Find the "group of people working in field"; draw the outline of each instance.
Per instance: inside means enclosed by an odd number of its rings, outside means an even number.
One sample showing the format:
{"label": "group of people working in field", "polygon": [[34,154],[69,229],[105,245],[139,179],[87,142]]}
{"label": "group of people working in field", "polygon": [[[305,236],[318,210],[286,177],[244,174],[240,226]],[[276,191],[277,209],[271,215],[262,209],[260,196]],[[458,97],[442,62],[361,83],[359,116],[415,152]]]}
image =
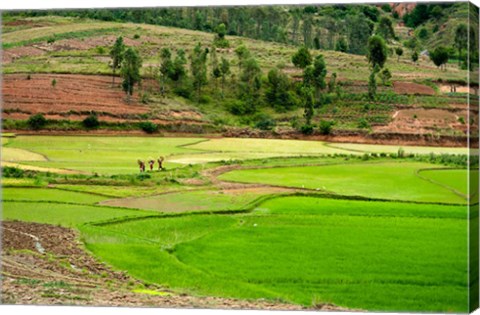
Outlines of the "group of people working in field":
{"label": "group of people working in field", "polygon": [[[164,169],[163,164],[164,158],[165,157],[161,156],[157,159],[158,165],[158,170],[162,170]],[[140,170],[140,172],[145,172],[145,162],[139,159],[138,158],[137,162],[139,166]],[[153,171],[154,163],[155,165],[155,161],[154,159],[150,159],[149,158],[148,163],[150,167],[150,171]]]}

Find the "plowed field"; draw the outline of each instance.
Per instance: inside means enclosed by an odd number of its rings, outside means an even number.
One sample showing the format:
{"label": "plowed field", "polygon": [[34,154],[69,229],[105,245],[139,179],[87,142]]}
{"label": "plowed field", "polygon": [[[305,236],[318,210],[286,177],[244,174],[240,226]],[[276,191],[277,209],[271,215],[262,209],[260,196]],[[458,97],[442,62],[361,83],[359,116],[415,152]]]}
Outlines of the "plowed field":
{"label": "plowed field", "polygon": [[[149,110],[147,106],[139,104],[137,95],[135,93],[129,105],[125,99],[125,94],[118,86],[112,87],[111,82],[113,78],[105,76],[83,75],[57,75],[37,74],[31,75],[31,79],[27,79],[27,74],[4,75],[3,92],[3,111],[17,111],[30,114],[39,113],[61,114],[73,111],[82,112],[95,111],[99,113],[109,113],[121,117],[137,114],[147,113]],[[56,79],[56,85],[52,87],[52,81]]]}

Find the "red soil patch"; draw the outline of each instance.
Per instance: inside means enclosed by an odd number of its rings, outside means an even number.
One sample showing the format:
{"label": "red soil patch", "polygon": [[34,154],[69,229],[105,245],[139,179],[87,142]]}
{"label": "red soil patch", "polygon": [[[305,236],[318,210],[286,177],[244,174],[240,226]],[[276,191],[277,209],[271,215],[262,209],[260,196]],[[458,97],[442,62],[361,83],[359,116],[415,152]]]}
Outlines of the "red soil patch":
{"label": "red soil patch", "polygon": [[[13,75],[5,75],[2,91],[3,95],[3,110],[15,110],[26,113],[48,113],[55,114],[68,113],[69,111],[84,112],[93,111],[110,113],[118,116],[147,113],[149,111],[148,107],[138,103],[138,98],[135,94],[130,104],[125,103],[125,94],[118,86],[111,87],[111,77],[101,76],[73,75],[58,75],[36,74],[32,75],[30,80],[27,79],[25,74],[15,74]],[[54,78],[57,82],[56,86],[52,88],[52,81]]]}
{"label": "red soil patch", "polygon": [[7,64],[12,62],[16,59],[25,56],[36,56],[44,54],[45,52],[41,49],[31,46],[25,46],[23,47],[17,47],[9,49],[4,50],[2,56],[2,64]]}
{"label": "red soil patch", "polygon": [[431,87],[415,83],[407,82],[402,82],[396,81],[398,82],[394,82],[394,90],[396,94],[411,94],[416,95],[414,94],[423,95],[435,95],[435,90]]}
{"label": "red soil patch", "polygon": [[466,131],[467,125],[459,121],[461,116],[466,123],[467,119],[467,111],[462,111],[452,112],[447,110],[437,109],[407,109],[403,110],[399,110],[392,116],[393,121],[386,126],[383,126],[374,128],[376,132],[387,132],[420,134],[431,133],[436,130],[441,129],[454,129],[462,131]]}

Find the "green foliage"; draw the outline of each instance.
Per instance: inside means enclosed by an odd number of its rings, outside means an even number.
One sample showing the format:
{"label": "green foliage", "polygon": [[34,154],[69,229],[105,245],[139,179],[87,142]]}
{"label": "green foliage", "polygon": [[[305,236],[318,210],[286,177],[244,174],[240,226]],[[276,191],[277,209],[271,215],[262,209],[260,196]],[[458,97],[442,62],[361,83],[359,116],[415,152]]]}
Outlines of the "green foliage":
{"label": "green foliage", "polygon": [[368,88],[368,96],[370,100],[375,100],[376,98],[376,92],[377,88],[376,77],[375,75],[376,71],[374,70],[372,70],[370,76],[369,75]]}
{"label": "green foliage", "polygon": [[158,125],[152,122],[148,121],[144,122],[141,122],[140,124],[140,128],[145,132],[150,134],[154,133],[158,131]]}
{"label": "green foliage", "polygon": [[416,50],[412,53],[411,58],[414,63],[416,63],[418,61],[419,57],[418,52]]}
{"label": "green foliage", "polygon": [[141,81],[140,69],[142,65],[142,61],[136,50],[132,48],[127,48],[124,54],[122,62],[121,72],[123,79],[122,86],[123,90],[127,93],[127,97],[129,98],[133,95],[134,85],[140,83]]}
{"label": "green foliage", "polygon": [[224,23],[222,23],[217,26],[216,31],[217,33],[214,39],[214,45],[217,47],[222,48],[226,48],[230,47],[230,43],[229,42],[225,37],[227,31],[226,27]]}
{"label": "green foliage", "polygon": [[[6,167],[2,167],[2,177],[7,178],[21,178],[25,177],[25,171],[19,168],[15,167],[11,167],[5,166]],[[4,198],[5,200],[5,196],[3,196]]]}
{"label": "green foliage", "polygon": [[370,37],[368,41],[368,52],[367,56],[369,63],[374,70],[377,66],[382,69],[388,57],[387,47],[385,42],[383,38],[377,35],[373,35],[375,36]]}
{"label": "green foliage", "polygon": [[312,57],[307,47],[303,46],[302,45],[292,57],[292,62],[297,68],[304,69],[309,65],[312,63]]}
{"label": "green foliage", "polygon": [[314,105],[313,90],[312,88],[308,86],[304,86],[303,88],[302,86],[302,95],[304,110],[304,117],[306,121],[306,125],[311,125],[311,121],[313,117],[314,113]]}
{"label": "green foliage", "polygon": [[116,40],[113,46],[110,51],[110,56],[112,59],[112,64],[111,62],[113,76],[112,77],[113,82],[114,82],[115,74],[116,69],[120,67],[123,61],[123,56],[126,48],[123,42],[123,38],[121,36],[116,39]]}
{"label": "green foliage", "polygon": [[242,102],[245,113],[254,113],[256,110],[259,102],[260,96],[260,91],[262,83],[261,80],[261,70],[256,59],[251,56],[242,63],[242,71],[240,75],[240,81],[238,85],[238,97]]}
{"label": "green foliage", "polygon": [[428,38],[429,37],[429,33],[427,29],[424,27],[423,27],[419,29],[418,34],[418,38],[421,38],[419,39],[424,40]]}
{"label": "green foliage", "polygon": [[314,128],[314,126],[310,124],[305,124],[300,127],[300,129],[301,133],[305,135],[309,135],[313,134]]}
{"label": "green foliage", "polygon": [[458,51],[459,61],[460,64],[460,57],[463,50],[468,48],[468,30],[467,25],[466,25],[462,23],[458,25],[455,31],[454,46]]}
{"label": "green foliage", "polygon": [[335,123],[333,121],[321,120],[319,124],[319,130],[322,135],[327,135],[331,134],[332,130],[333,127]]}
{"label": "green foliage", "polygon": [[334,71],[332,74],[328,83],[328,92],[330,93],[334,92],[336,88],[336,83],[337,75]]}
{"label": "green foliage", "polygon": [[105,54],[106,50],[105,52],[105,47],[101,46],[97,46],[95,49],[97,53],[101,55]]}
{"label": "green foliage", "polygon": [[344,52],[344,53],[348,51],[348,44],[345,38],[346,37],[340,37],[336,43],[335,50],[337,51]]}
{"label": "green foliage", "polygon": [[27,123],[30,128],[31,129],[35,130],[39,130],[43,128],[46,125],[47,121],[43,115],[41,114],[35,114],[31,116],[28,118]]}
{"label": "green foliage", "polygon": [[381,7],[381,8],[383,11],[388,13],[392,11],[392,9],[390,5],[391,4],[385,3],[387,4],[383,4]]}
{"label": "green foliage", "polygon": [[371,126],[369,122],[364,118],[361,118],[358,122],[358,128],[367,129],[369,129]]}
{"label": "green foliage", "polygon": [[52,78],[51,85],[54,89],[55,88],[57,84],[57,80],[54,78],[53,80]]}
{"label": "green foliage", "polygon": [[207,76],[207,56],[209,52],[208,48],[202,49],[201,43],[198,43],[195,47],[190,57],[191,62],[190,65],[193,81],[192,81],[194,89],[197,91],[197,99],[199,101],[202,87],[208,83]]}
{"label": "green foliage", "polygon": [[297,106],[297,100],[293,92],[290,90],[291,86],[290,80],[288,76],[280,70],[277,67],[269,71],[266,84],[265,95],[266,102],[270,104],[274,108],[279,111],[287,111]]}
{"label": "green foliage", "polygon": [[85,128],[90,129],[98,128],[100,124],[96,113],[92,113],[87,117],[82,121],[82,122]]}
{"label": "green foliage", "polygon": [[394,39],[396,37],[395,33],[391,19],[385,16],[380,19],[376,31],[377,34],[381,36],[386,40]]}
{"label": "green foliage", "polygon": [[357,14],[350,17],[346,20],[347,24],[348,33],[347,31],[348,43],[348,52],[354,54],[363,55],[367,53],[367,49],[366,49],[369,38],[372,33],[372,29],[369,22],[363,14]]}
{"label": "green foliage", "polygon": [[381,71],[380,71],[379,75],[383,85],[385,86],[389,86],[391,85],[391,81],[392,75],[388,68],[385,68]]}
{"label": "green foliage", "polygon": [[442,14],[443,8],[447,7],[452,5],[450,4],[442,4],[441,6],[436,4],[430,4],[420,3],[414,8],[412,12],[408,13],[403,16],[403,20],[408,27],[412,27],[414,28],[424,23],[431,18],[440,18]]}
{"label": "green foliage", "polygon": [[263,130],[272,130],[276,125],[276,123],[274,119],[270,116],[262,113],[255,116],[254,120],[256,121],[255,126],[257,128]]}
{"label": "green foliage", "polygon": [[399,61],[400,58],[403,54],[403,49],[400,47],[396,47],[395,50],[395,52],[398,57],[397,61]]}
{"label": "green foliage", "polygon": [[432,61],[436,66],[440,68],[448,62],[449,56],[448,49],[442,46],[440,46],[431,51],[429,51],[429,56]]}
{"label": "green foliage", "polygon": [[139,39],[140,37],[140,35],[138,34],[134,34],[133,39]]}
{"label": "green foliage", "polygon": [[417,49],[418,45],[419,45],[418,41],[416,37],[411,37],[411,38],[404,42],[404,46],[406,47],[414,50]]}

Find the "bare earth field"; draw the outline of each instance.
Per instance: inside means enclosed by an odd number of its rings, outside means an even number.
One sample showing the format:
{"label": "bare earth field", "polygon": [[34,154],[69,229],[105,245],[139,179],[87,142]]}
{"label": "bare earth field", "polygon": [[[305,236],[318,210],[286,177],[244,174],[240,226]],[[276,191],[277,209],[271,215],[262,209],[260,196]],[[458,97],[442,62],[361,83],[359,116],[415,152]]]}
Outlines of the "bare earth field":
{"label": "bare earth field", "polygon": [[[56,114],[68,113],[72,111],[81,112],[91,111],[106,112],[117,115],[126,115],[148,113],[148,107],[138,104],[138,99],[134,95],[131,104],[126,104],[123,100],[125,96],[123,92],[118,88],[111,88],[112,79],[106,76],[59,75],[54,75],[34,74],[29,81],[26,74],[4,75],[4,82],[2,91],[4,104],[2,109],[14,111],[18,110],[29,113],[43,113],[48,112]],[[52,86],[53,78],[57,81],[56,86]]]}

